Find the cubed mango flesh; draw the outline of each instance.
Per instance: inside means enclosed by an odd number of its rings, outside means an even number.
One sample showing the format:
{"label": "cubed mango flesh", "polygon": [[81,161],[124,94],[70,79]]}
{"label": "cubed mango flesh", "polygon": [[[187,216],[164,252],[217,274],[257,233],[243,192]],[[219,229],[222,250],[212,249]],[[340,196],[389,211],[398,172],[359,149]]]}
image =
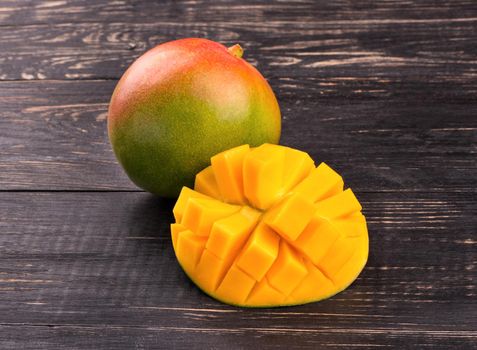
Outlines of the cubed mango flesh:
{"label": "cubed mango flesh", "polygon": [[212,158],[211,165],[196,175],[195,190],[184,187],[173,210],[175,221],[171,226],[172,240],[177,259],[188,276],[207,294],[225,303],[248,307],[269,307],[301,304],[321,300],[332,296],[346,288],[357,278],[367,261],[369,240],[365,216],[361,212],[361,205],[351,189],[343,190],[343,180],[340,175],[323,162],[316,169],[313,160],[304,152],[277,145],[265,144],[255,148],[245,145],[220,153]]}
{"label": "cubed mango flesh", "polygon": [[218,186],[212,166],[208,166],[208,167],[204,169],[196,175],[195,180],[194,187],[197,192],[204,194],[210,197],[218,199],[222,197],[220,190]]}

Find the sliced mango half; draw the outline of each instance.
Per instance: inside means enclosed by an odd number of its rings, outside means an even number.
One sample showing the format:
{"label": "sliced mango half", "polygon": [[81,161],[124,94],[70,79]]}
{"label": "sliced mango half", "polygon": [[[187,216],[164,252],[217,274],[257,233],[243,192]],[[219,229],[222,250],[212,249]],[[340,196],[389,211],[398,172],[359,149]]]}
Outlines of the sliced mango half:
{"label": "sliced mango half", "polygon": [[226,151],[212,157],[211,165],[196,175],[195,190],[184,187],[173,210],[176,222],[171,225],[172,240],[176,256],[184,271],[197,286],[210,296],[225,303],[247,307],[270,307],[302,304],[321,300],[332,296],[346,288],[355,280],[366,264],[368,253],[368,234],[366,220],[361,211],[362,207],[351,189],[344,189],[344,182],[340,175],[323,162],[317,168],[307,153],[280,145],[264,144],[255,148],[244,145]]}

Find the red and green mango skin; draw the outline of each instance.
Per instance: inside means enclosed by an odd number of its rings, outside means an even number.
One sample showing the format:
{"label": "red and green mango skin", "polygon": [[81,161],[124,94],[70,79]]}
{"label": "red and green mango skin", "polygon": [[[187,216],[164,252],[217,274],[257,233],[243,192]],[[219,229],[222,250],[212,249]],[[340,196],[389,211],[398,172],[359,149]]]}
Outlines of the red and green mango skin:
{"label": "red and green mango skin", "polygon": [[257,146],[263,143],[279,143],[281,128],[281,116],[276,98],[268,83],[258,71],[243,59],[234,55],[222,45],[206,39],[191,38],[173,41],[159,45],[147,52],[132,64],[119,81],[111,98],[108,117],[108,134],[117,158],[131,180],[140,187],[150,192],[167,197],[177,197],[182,186],[192,186],[196,174],[210,163],[210,157],[220,152],[242,144]]}

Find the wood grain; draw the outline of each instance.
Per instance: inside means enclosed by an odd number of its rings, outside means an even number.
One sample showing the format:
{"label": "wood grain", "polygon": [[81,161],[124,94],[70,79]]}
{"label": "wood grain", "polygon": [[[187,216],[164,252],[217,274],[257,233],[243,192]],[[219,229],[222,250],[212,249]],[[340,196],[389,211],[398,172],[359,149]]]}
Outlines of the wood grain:
{"label": "wood grain", "polygon": [[471,91],[459,91],[468,97],[475,95],[476,48],[474,41],[477,16],[470,18],[445,18],[438,20],[415,20],[399,22],[356,20],[358,21],[321,20],[293,22],[271,21],[252,22],[247,25],[242,23],[205,21],[201,22],[188,22],[174,21],[146,23],[115,23],[79,23],[72,27],[68,24],[45,24],[1,27],[0,36],[0,80],[67,79],[117,79],[133,61],[146,50],[162,42],[183,37],[206,37],[228,45],[239,43],[245,47],[245,58],[258,67],[263,74],[273,82],[282,79],[293,85],[305,84],[318,87],[326,94],[331,94],[342,85],[356,88],[344,91],[351,96],[382,96],[405,93],[409,84],[422,93],[432,89],[439,90],[446,97],[451,87],[467,86]]}
{"label": "wood grain", "polygon": [[[476,156],[477,152],[477,5],[474,0],[346,1],[203,1],[0,0],[0,349],[223,349],[322,349],[397,348],[472,349],[477,342],[477,248]],[[173,254],[169,234],[173,201],[151,197],[133,186],[115,161],[106,136],[107,105],[115,85],[126,68],[147,49],[168,40],[189,36],[209,38],[230,45],[238,42],[245,47],[245,58],[263,73],[277,94],[283,114],[282,143],[309,152],[317,162],[325,161],[341,173],[363,204],[370,231],[370,258],[364,271],[349,289],[326,301],[295,307],[256,310],[235,308],[217,302],[200,292],[180,270]]]}
{"label": "wood grain", "polygon": [[[342,173],[349,186],[362,191],[475,191],[477,184],[475,176],[475,163],[477,132],[477,104],[435,99],[428,101],[410,97],[350,99],[306,96],[300,93],[305,87],[289,87],[282,85],[278,90],[283,116],[282,143],[309,152],[317,162],[325,161]],[[0,142],[2,149],[0,156],[0,190],[133,190],[137,189],[126,177],[114,158],[107,138],[106,123],[108,101],[114,87],[115,81],[0,82],[0,101],[2,108],[0,122]]]}
{"label": "wood grain", "polygon": [[[204,295],[183,274],[175,261],[169,237],[172,201],[158,199],[145,193],[3,193],[0,203],[0,294],[0,331],[7,337],[0,337],[1,348],[9,349],[19,341],[18,328],[31,333],[35,341],[22,341],[28,349],[40,345],[46,348],[75,347],[128,347],[137,342],[147,348],[155,344],[175,344],[181,349],[192,343],[208,347],[233,344],[238,348],[262,347],[272,348],[284,342],[307,348],[329,345],[350,348],[367,346],[395,346],[409,344],[445,348],[451,346],[468,346],[476,341],[475,322],[476,293],[474,281],[477,261],[474,231],[477,221],[471,214],[477,207],[472,195],[452,194],[416,194],[362,193],[357,195],[362,201],[369,224],[371,252],[367,267],[351,288],[329,300],[298,307],[262,310],[240,309],[224,305]],[[107,335],[101,340],[95,339],[98,334]]]}
{"label": "wood grain", "polygon": [[371,0],[363,0],[358,2],[338,0],[332,2],[321,0],[300,0],[271,2],[255,0],[240,2],[225,0],[211,2],[204,0],[157,1],[119,0],[103,2],[92,0],[58,0],[54,1],[44,0],[0,0],[0,19],[2,24],[7,25],[69,23],[85,23],[99,21],[108,23],[117,21],[126,22],[160,22],[167,21],[195,23],[199,22],[238,23],[245,25],[267,21],[276,21],[287,23],[313,22],[324,20],[365,21],[386,21],[391,23],[407,21],[440,20],[444,18],[454,18],[477,16],[477,6],[473,0],[454,0],[450,2],[441,0],[417,0],[408,1],[388,0],[377,3]]}

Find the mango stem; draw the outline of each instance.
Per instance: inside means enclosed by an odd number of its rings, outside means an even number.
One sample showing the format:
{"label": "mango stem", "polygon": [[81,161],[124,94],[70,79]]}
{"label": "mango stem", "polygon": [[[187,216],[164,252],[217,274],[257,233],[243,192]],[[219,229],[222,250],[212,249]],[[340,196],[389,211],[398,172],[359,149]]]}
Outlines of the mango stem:
{"label": "mango stem", "polygon": [[242,58],[243,53],[244,51],[242,47],[238,44],[236,44],[228,48],[229,53],[238,58]]}

